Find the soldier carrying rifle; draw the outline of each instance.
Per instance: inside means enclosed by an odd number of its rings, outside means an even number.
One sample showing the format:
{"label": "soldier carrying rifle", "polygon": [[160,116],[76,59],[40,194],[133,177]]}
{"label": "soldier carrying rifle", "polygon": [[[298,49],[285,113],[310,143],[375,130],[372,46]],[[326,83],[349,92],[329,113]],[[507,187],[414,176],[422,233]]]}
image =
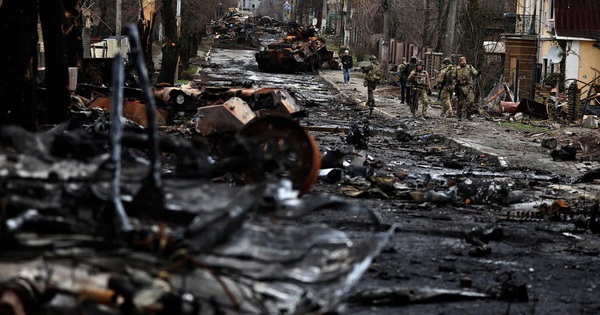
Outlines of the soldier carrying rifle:
{"label": "soldier carrying rifle", "polygon": [[413,118],[416,118],[418,107],[419,102],[423,103],[421,113],[423,119],[428,118],[427,113],[427,108],[429,104],[429,100],[428,96],[431,95],[431,85],[429,76],[428,72],[424,70],[424,62],[421,60],[417,62],[416,68],[409,74],[407,80],[411,85],[412,89],[411,93],[412,97],[411,101],[409,105],[411,113]]}
{"label": "soldier carrying rifle", "polygon": [[455,91],[457,94],[458,99],[457,114],[459,120],[463,119],[463,116],[470,120],[472,119],[471,115],[472,115],[474,100],[473,83],[473,79],[479,75],[478,71],[470,65],[468,65],[465,56],[459,58],[459,65],[455,72],[456,76],[456,86]]}
{"label": "soldier carrying rifle", "polygon": [[439,89],[439,99],[441,99],[442,105],[442,110],[441,117],[453,117],[453,110],[452,108],[451,99],[455,89],[455,69],[450,58],[444,58],[442,61],[443,67],[436,81],[436,85]]}

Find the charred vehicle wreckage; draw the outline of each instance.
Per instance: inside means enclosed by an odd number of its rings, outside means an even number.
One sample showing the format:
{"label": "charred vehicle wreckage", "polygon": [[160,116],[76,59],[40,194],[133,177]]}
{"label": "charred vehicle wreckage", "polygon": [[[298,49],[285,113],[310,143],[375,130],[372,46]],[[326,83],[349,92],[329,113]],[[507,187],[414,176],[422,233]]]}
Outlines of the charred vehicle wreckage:
{"label": "charred vehicle wreckage", "polygon": [[264,45],[259,52],[255,55],[259,70],[265,72],[279,72],[290,73],[300,71],[304,71],[313,72],[324,66],[327,68],[334,68],[338,67],[337,63],[333,58],[333,52],[327,50],[325,40],[315,36],[315,29],[309,28],[298,27],[288,32],[288,35],[272,43]]}
{"label": "charred vehicle wreckage", "polygon": [[271,26],[271,19],[266,19],[255,16],[247,16],[243,15],[235,8],[229,8],[224,17],[218,20],[214,21],[207,25],[207,35],[211,36],[216,46],[225,45],[229,46],[234,45],[253,47],[260,47],[260,42],[257,37],[264,32],[277,32]]}
{"label": "charred vehicle wreckage", "polygon": [[[0,225],[2,260],[0,264],[0,311],[10,314],[186,314],[236,313],[287,314],[325,313],[339,308],[396,228],[381,228],[376,212],[332,196],[303,196],[315,181],[320,164],[320,154],[313,139],[293,118],[303,111],[290,92],[281,89],[213,88],[191,92],[169,87],[150,90],[135,27],[128,26],[140,88],[126,93],[141,95],[140,101],[124,99],[124,69],[121,57],[114,58],[111,87],[100,99],[104,105],[83,104],[85,97],[74,97],[71,119],[43,133],[33,133],[16,126],[3,126],[0,131],[3,142],[12,144],[1,151],[0,175],[2,198]],[[291,220],[321,209],[352,211],[372,224],[372,235],[363,240],[353,240],[341,231],[323,224],[300,225]],[[199,134],[196,138],[159,135],[158,123],[169,121],[171,111],[193,111],[197,111],[192,124]],[[226,140],[210,141],[206,137],[227,134]]]}
{"label": "charred vehicle wreckage", "polygon": [[[222,47],[237,48],[245,46],[250,48],[261,47],[255,56],[259,71],[276,73],[313,72],[321,68],[339,69],[339,64],[334,58],[333,52],[327,49],[325,39],[317,37],[317,29],[301,26],[294,22],[284,23],[266,16],[244,16],[235,9],[230,9],[224,17],[211,23],[207,27],[207,32],[216,47]],[[280,36],[285,33],[283,37],[275,39],[266,39],[270,37]],[[266,42],[262,44],[260,38]]]}
{"label": "charred vehicle wreckage", "polygon": [[[35,133],[16,126],[0,125],[0,254],[0,314],[350,314],[517,313],[588,313],[600,308],[596,301],[600,222],[598,218],[598,171],[579,176],[600,161],[572,164],[568,160],[583,156],[563,146],[554,162],[541,157],[551,148],[568,143],[570,135],[554,133],[552,139],[538,129],[528,138],[496,123],[443,121],[436,119],[412,121],[396,98],[397,90],[377,89],[382,101],[373,115],[367,115],[359,80],[341,87],[339,71],[295,72],[310,70],[301,58],[284,73],[257,73],[254,50],[248,50],[236,22],[246,21],[236,17],[214,29],[222,47],[208,50],[195,80],[186,85],[149,84],[134,28],[127,28],[134,47],[128,62],[106,58],[95,63],[104,80],[84,80],[72,89],[68,119],[50,122]],[[556,113],[527,101],[518,104],[510,94],[515,113],[503,110],[508,86],[499,84],[482,105],[484,120],[514,120],[543,112],[561,117],[581,107],[558,95]],[[595,88],[585,105],[597,105],[599,89]],[[579,146],[598,144],[596,136]],[[335,68],[331,60],[319,66]],[[55,102],[49,95],[41,101]]]}

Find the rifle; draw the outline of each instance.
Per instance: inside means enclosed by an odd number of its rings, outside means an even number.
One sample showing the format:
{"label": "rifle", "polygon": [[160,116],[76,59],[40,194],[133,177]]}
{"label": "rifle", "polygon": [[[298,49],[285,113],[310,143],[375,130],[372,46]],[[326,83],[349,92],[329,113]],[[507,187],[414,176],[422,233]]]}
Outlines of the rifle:
{"label": "rifle", "polygon": [[443,90],[446,84],[445,79],[444,82],[440,85],[439,86],[439,90],[437,100],[438,98],[438,102],[441,98],[441,93]]}
{"label": "rifle", "polygon": [[[460,85],[457,83],[455,86],[455,91],[457,99],[457,104],[459,107],[459,109],[461,105],[460,104],[461,101],[464,101],[466,95],[464,93]],[[464,103],[463,106],[465,106]]]}

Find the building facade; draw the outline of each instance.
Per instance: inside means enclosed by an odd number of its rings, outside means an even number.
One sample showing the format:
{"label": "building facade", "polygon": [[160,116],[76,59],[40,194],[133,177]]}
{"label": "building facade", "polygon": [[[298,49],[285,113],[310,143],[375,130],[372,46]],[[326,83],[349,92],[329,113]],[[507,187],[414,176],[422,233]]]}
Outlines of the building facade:
{"label": "building facade", "polygon": [[239,0],[238,3],[238,7],[241,11],[245,11],[249,12],[253,14],[256,10],[258,7],[260,3],[260,0]]}
{"label": "building facade", "polygon": [[552,77],[561,77],[561,83],[567,86],[575,82],[582,91],[582,95],[586,95],[587,87],[594,81],[598,81],[600,74],[600,1],[594,0],[517,0],[517,13],[505,15],[507,26],[507,32],[502,36],[506,47],[505,70],[505,75],[508,80],[515,88],[517,94],[521,97],[531,97],[536,83],[544,84],[545,79]]}

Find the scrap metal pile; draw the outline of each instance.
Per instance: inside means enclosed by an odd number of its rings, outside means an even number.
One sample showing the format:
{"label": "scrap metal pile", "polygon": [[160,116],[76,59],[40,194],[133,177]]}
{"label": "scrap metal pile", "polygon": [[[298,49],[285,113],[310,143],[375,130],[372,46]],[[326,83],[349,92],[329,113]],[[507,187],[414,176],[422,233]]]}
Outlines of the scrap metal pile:
{"label": "scrap metal pile", "polygon": [[255,17],[244,16],[235,9],[229,9],[224,17],[207,25],[207,35],[212,37],[216,44],[229,45],[241,45],[251,47],[258,47],[260,43],[257,36],[262,33],[260,21]]}
{"label": "scrap metal pile", "polygon": [[[380,231],[378,215],[360,205],[327,196],[298,197],[316,180],[305,174],[314,174],[319,167],[314,161],[314,143],[296,128],[293,120],[278,116],[258,118],[230,137],[216,158],[203,142],[159,135],[156,123],[155,99],[150,89],[134,26],[127,28],[131,36],[144,100],[146,129],[123,119],[123,64],[119,56],[114,63],[110,115],[99,109],[75,109],[70,120],[44,133],[32,133],[14,126],[2,126],[0,136],[4,142],[13,144],[0,152],[1,212],[0,313],[17,314],[208,314],[229,313],[292,314],[324,313],[338,309],[395,230]],[[322,224],[301,225],[292,219],[320,209],[353,211],[373,224],[373,233],[358,243],[343,232]],[[173,156],[172,168],[166,169],[161,160]],[[308,151],[310,156],[301,156],[300,151]],[[235,181],[221,180],[229,175]]]}
{"label": "scrap metal pile", "polygon": [[239,12],[237,8],[230,8],[225,15],[220,19],[212,21],[208,24],[206,33],[213,41],[214,47],[229,48],[256,48],[261,46],[260,38],[266,38],[270,37],[277,38],[283,34],[287,33],[287,29],[294,29],[298,27],[295,23],[285,23],[267,16],[245,15]]}
{"label": "scrap metal pile", "polygon": [[302,72],[313,72],[321,68],[339,68],[338,62],[334,60],[332,51],[327,50],[325,40],[316,36],[317,29],[309,28],[292,23],[283,23],[269,17],[245,16],[233,9],[228,11],[227,15],[218,21],[214,21],[207,26],[207,34],[213,39],[215,46],[233,48],[240,45],[244,45],[252,48],[261,46],[259,38],[266,38],[270,34],[274,36],[285,34],[285,36],[263,45],[255,55],[259,70],[263,72],[285,73]]}

